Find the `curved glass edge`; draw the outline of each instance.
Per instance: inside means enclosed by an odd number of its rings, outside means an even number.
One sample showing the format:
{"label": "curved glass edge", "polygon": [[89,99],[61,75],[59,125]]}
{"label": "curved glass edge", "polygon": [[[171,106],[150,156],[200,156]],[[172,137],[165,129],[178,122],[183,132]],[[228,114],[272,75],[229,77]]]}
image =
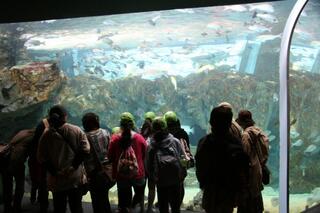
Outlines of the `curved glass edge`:
{"label": "curved glass edge", "polygon": [[280,133],[280,156],[279,191],[279,209],[280,213],[285,213],[289,212],[289,205],[288,198],[289,194],[288,187],[288,178],[289,170],[288,172],[289,164],[288,158],[289,154],[289,146],[288,148],[289,140],[289,116],[290,108],[288,88],[289,85],[288,82],[289,55],[291,42],[294,29],[300,15],[308,0],[297,0],[287,20],[283,33],[281,41],[281,46],[279,64],[279,82],[280,86],[279,93],[279,111]]}

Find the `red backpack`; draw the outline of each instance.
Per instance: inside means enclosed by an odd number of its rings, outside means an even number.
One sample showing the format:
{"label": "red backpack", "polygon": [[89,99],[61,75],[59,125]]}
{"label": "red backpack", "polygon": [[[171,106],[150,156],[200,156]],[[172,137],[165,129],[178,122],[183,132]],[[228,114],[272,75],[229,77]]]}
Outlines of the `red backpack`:
{"label": "red backpack", "polygon": [[121,152],[118,162],[117,171],[117,176],[120,177],[127,179],[130,179],[136,177],[138,174],[139,168],[137,160],[134,149],[133,150],[132,145],[129,146],[129,147]]}

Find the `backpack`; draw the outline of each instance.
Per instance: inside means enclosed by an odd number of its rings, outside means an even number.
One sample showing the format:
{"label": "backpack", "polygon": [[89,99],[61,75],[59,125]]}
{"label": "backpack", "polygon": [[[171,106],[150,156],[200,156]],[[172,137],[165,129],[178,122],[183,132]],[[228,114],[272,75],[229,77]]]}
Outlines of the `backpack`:
{"label": "backpack", "polygon": [[271,173],[269,169],[266,164],[268,159],[269,153],[269,140],[266,134],[261,131],[258,132],[258,134],[256,134],[252,131],[249,130],[248,132],[252,140],[254,141],[252,145],[254,150],[256,151],[257,155],[258,156],[262,171],[262,182],[265,186],[266,185],[270,183],[270,179]]}
{"label": "backpack", "polygon": [[168,186],[178,184],[186,176],[182,174],[184,170],[180,162],[180,156],[178,156],[178,154],[176,150],[173,146],[172,142],[168,146],[164,147],[155,147],[154,150],[154,180],[157,185],[162,186]]}
{"label": "backpack", "polygon": [[267,135],[262,131],[260,130],[257,135],[255,131],[249,127],[248,129],[248,133],[251,139],[254,143],[253,145],[258,154],[260,159],[259,159],[262,164],[264,164],[267,162],[269,154],[269,140]]}
{"label": "backpack", "polygon": [[191,152],[189,148],[185,139],[183,138],[182,138],[178,141],[180,141],[181,146],[184,153],[185,158],[187,162],[187,166],[186,168],[188,169],[194,167],[195,165],[194,157]]}
{"label": "backpack", "polygon": [[132,147],[132,145],[129,146],[129,147],[121,152],[118,162],[117,171],[117,177],[125,178],[126,179],[130,179],[136,177],[138,173],[139,169],[139,168],[136,156],[134,151]]}

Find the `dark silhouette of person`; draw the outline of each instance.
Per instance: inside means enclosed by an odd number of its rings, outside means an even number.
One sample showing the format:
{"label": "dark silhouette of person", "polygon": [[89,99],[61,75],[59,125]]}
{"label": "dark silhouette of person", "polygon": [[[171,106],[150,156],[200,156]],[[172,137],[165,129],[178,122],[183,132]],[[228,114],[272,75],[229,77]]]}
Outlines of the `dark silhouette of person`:
{"label": "dark silhouette of person", "polygon": [[[260,153],[260,157],[258,153],[258,149],[261,151],[258,147],[259,146],[258,135],[261,134],[268,140],[266,135],[262,131],[259,127],[255,126],[255,123],[252,117],[252,113],[248,110],[240,110],[238,114],[238,118],[236,120],[243,129],[242,139],[242,143],[244,150],[248,155],[250,159],[251,164],[250,171],[248,179],[248,189],[246,193],[245,199],[240,200],[242,201],[239,205],[238,209],[238,213],[262,213],[264,210],[262,193],[260,192],[263,190],[262,177],[262,164],[266,164],[268,157],[268,153]],[[264,159],[258,159],[261,157]]]}
{"label": "dark silhouette of person", "polygon": [[200,187],[203,191],[202,206],[207,213],[232,213],[235,206],[237,206],[237,200],[238,196],[245,186],[246,170],[249,165],[248,157],[244,153],[241,143],[234,135],[229,132],[232,120],[232,113],[231,109],[223,106],[213,108],[211,112],[210,119],[211,133],[200,139],[195,157],[196,161],[196,174]]}
{"label": "dark silhouette of person", "polygon": [[[2,177],[3,188],[4,200],[4,213],[18,213],[22,211],[21,206],[24,193],[25,179],[25,163],[30,153],[30,147],[32,139],[34,135],[35,130],[33,129],[20,130],[9,142],[13,148],[11,150],[8,162],[7,167],[1,171]],[[15,189],[13,192],[13,185],[15,185]]]}

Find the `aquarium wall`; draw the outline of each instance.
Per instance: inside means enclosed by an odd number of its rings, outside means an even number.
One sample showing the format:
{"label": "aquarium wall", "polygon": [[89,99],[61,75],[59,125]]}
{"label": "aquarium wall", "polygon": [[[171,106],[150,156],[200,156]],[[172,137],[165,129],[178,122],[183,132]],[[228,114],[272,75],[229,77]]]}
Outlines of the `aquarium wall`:
{"label": "aquarium wall", "polygon": [[290,135],[289,186],[290,195],[289,200],[290,212],[300,212],[306,208],[309,208],[319,203],[320,184],[319,175],[319,156],[320,152],[319,143],[320,139],[319,132],[320,125],[319,118],[319,105],[320,101],[319,97],[320,87],[319,83],[320,77],[320,29],[317,27],[320,23],[320,5],[319,1],[313,0],[309,0],[302,12],[297,22],[293,35],[290,50],[289,86],[290,96]]}
{"label": "aquarium wall", "polygon": [[[282,31],[295,1],[279,1],[264,3],[181,9],[72,19],[48,20],[0,25],[0,138],[6,143],[19,129],[32,128],[47,114],[47,110],[54,104],[62,104],[67,108],[69,122],[80,126],[82,114],[91,111],[99,114],[103,127],[109,129],[119,125],[119,115],[126,110],[135,115],[137,126],[142,126],[144,112],[153,111],[160,116],[170,109],[176,112],[184,128],[189,134],[192,149],[194,153],[198,142],[209,130],[209,116],[212,108],[225,100],[233,105],[234,118],[240,109],[249,109],[253,114],[253,120],[268,134],[270,141],[270,155],[268,164],[272,172],[272,181],[263,191],[265,210],[271,212],[278,212],[279,204],[278,180],[279,171],[279,55]],[[317,137],[317,129],[319,122],[312,118],[317,115],[317,75],[319,64],[318,44],[320,39],[316,31],[316,14],[319,7],[310,6],[303,15],[300,31],[295,31],[295,41],[291,49],[292,113],[291,133],[293,138],[291,157],[292,163],[291,194],[310,194],[317,185],[317,170],[311,170],[309,163],[316,155],[309,156],[305,152]],[[191,210],[200,211],[201,193],[199,189],[194,170],[190,169],[185,183],[186,191],[183,207]],[[116,203],[116,189],[112,189],[111,202]],[[312,141],[307,142],[309,135],[313,136]],[[86,200],[91,200],[87,194]]]}

